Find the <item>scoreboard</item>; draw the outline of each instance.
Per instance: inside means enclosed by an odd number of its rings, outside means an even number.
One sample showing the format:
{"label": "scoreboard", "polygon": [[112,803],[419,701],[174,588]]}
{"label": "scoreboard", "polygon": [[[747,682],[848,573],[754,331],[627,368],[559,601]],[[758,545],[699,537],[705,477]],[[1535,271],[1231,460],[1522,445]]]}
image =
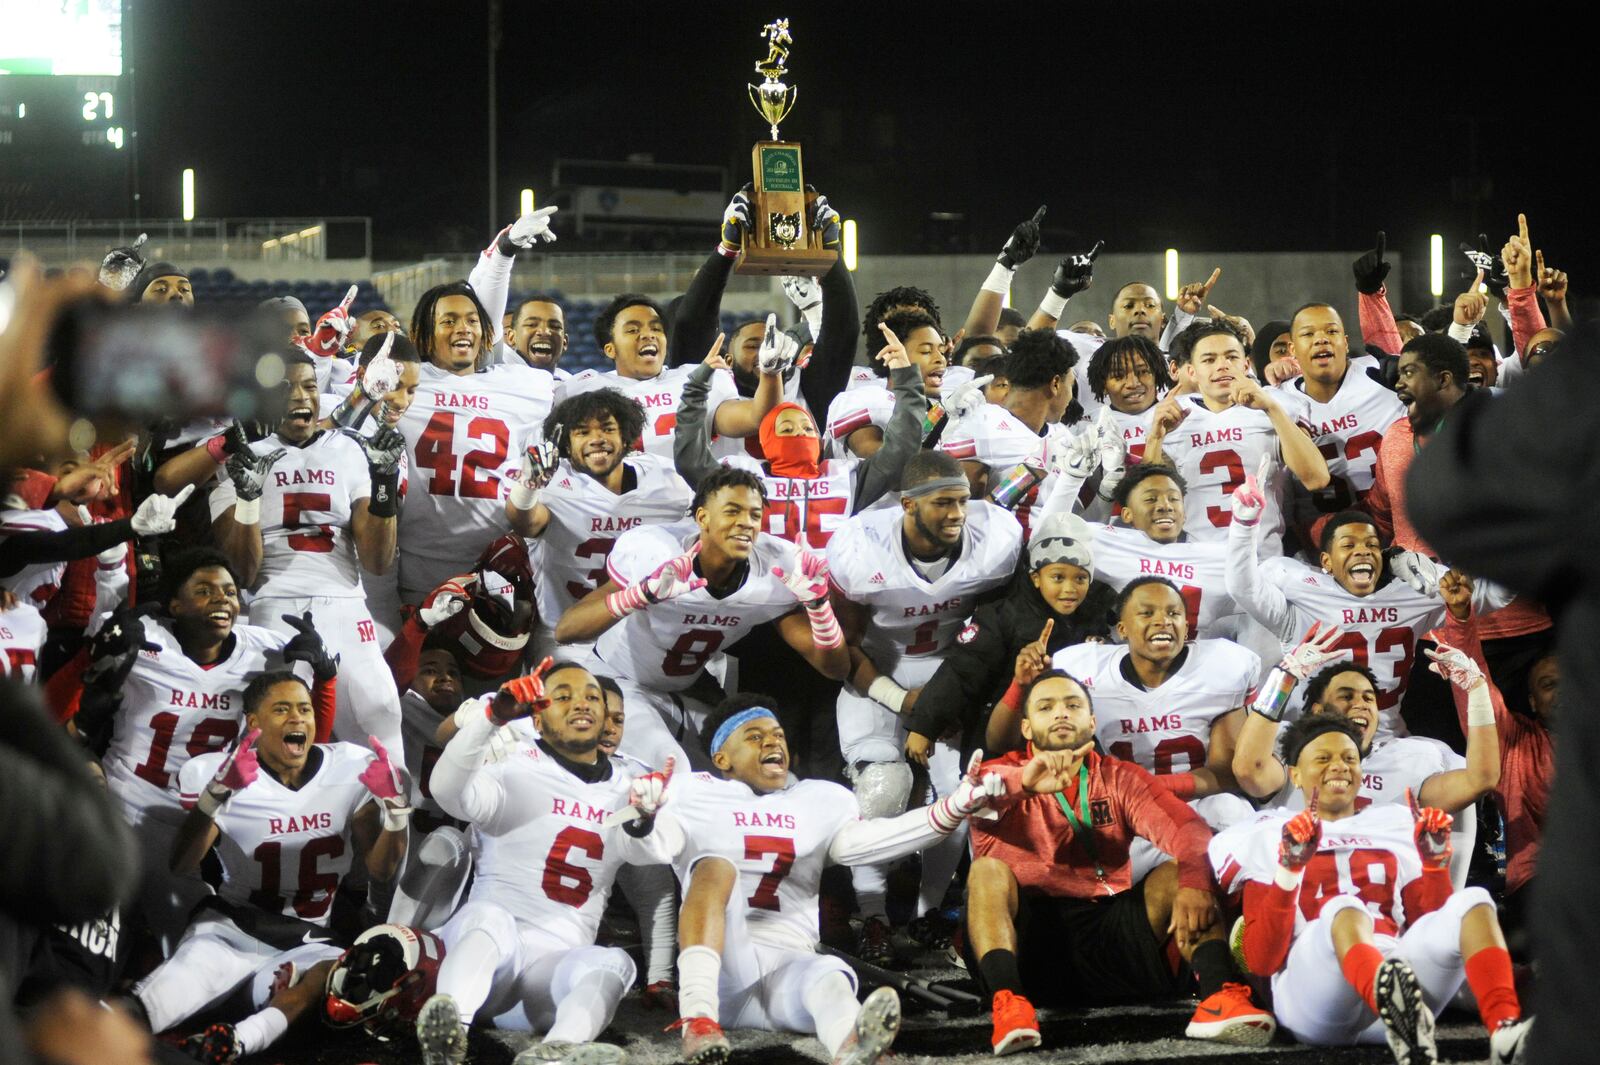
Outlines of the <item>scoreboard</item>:
{"label": "scoreboard", "polygon": [[129,185],[132,130],[123,67],[122,0],[0,0],[0,218],[59,220],[90,217],[123,217],[130,213]]}

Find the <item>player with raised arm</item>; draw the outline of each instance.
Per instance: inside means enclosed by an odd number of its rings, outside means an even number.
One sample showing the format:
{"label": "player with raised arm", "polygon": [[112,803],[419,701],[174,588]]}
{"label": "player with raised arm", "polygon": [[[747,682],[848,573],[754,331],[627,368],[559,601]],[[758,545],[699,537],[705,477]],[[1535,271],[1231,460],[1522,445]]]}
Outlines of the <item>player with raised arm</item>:
{"label": "player with raised arm", "polygon": [[691,487],[674,470],[669,459],[635,449],[645,420],[638,402],[609,387],[566,398],[546,419],[543,448],[525,452],[522,474],[506,501],[506,515],[514,532],[538,541],[533,557],[539,623],[534,640],[535,655],[555,650],[554,625],[565,612],[607,580],[607,563],[619,536],[630,529],[682,520],[692,499]]}
{"label": "player with raised arm", "polygon": [[215,538],[230,561],[235,578],[252,590],[251,623],[292,635],[296,630],[286,619],[314,612],[322,639],[343,664],[337,683],[338,701],[351,712],[335,724],[338,738],[357,743],[374,734],[400,759],[403,748],[398,694],[384,661],[375,624],[367,608],[361,571],[382,576],[394,563],[404,437],[385,423],[370,437],[319,428],[318,393],[309,355],[286,357],[287,408],[274,433],[231,456],[225,465],[226,477],[209,495]]}
{"label": "player with raised arm", "polygon": [[1452,1000],[1465,977],[1490,1036],[1491,1059],[1497,1063],[1521,1063],[1532,1018],[1523,1018],[1493,900],[1482,887],[1453,890],[1449,876],[1451,817],[1440,809],[1419,807],[1413,792],[1408,803],[1360,804],[1361,737],[1353,722],[1333,714],[1312,714],[1286,728],[1281,742],[1291,784],[1304,796],[1305,810],[1265,812],[1214,837],[1209,854],[1222,890],[1244,895],[1243,957],[1253,973],[1271,977],[1275,1010],[1280,1024],[1302,1042],[1326,1046],[1387,1041],[1400,1065],[1435,1062],[1434,1017]]}
{"label": "player with raised arm", "polygon": [[[270,671],[254,676],[241,695],[247,734],[232,749],[194,756],[180,771],[178,791],[187,814],[175,836],[168,860],[174,874],[194,874],[206,854],[215,847],[222,871],[221,889],[200,906],[172,956],[132,991],[153,1031],[163,1032],[249,983],[254,1004],[264,1004],[280,967],[302,970],[340,955],[341,949],[329,927],[335,893],[359,856],[373,881],[393,878],[405,853],[410,812],[402,782],[381,742],[371,737],[372,750],[346,743],[317,744],[311,691],[292,671]],[[215,1063],[259,1051],[281,1036],[293,1018],[270,1007],[233,1029],[211,1030],[196,1039]]]}
{"label": "player with raised arm", "polygon": [[855,796],[838,784],[815,780],[791,782],[788,747],[775,713],[763,697],[747,695],[726,701],[708,722],[715,773],[680,774],[669,781],[660,773],[636,780],[630,801],[642,815],[654,815],[654,835],[671,860],[684,891],[680,918],[679,993],[684,1061],[696,1065],[726,1062],[731,1050],[722,1026],[815,1033],[836,1065],[871,1065],[887,1050],[899,1027],[900,1003],[892,988],[880,988],[857,1005],[855,973],[838,957],[819,955],[818,896],[823,866],[887,862],[934,845],[995,796],[997,782],[968,774],[956,789],[931,806],[888,818],[862,818]]}
{"label": "player with raised arm", "polygon": [[[852,672],[837,704],[841,750],[864,817],[892,816],[904,812],[912,790],[912,771],[903,753],[908,733],[902,716],[913,708],[922,686],[933,677],[984,593],[1004,587],[1014,575],[1023,544],[1022,528],[1008,512],[985,502],[971,503],[967,478],[955,458],[940,452],[923,452],[906,465],[900,482],[900,508],[870,510],[850,520],[827,546],[836,606],[849,648]],[[864,919],[860,950],[877,965],[891,961],[886,905],[887,868],[861,864],[853,872],[858,905]],[[939,907],[959,860],[963,842],[959,833],[924,856],[919,914]],[[960,778],[959,750],[937,742],[927,763],[935,794],[950,795]]]}
{"label": "player with raised arm", "polygon": [[199,877],[168,872],[166,859],[184,815],[175,782],[189,759],[227,746],[240,735],[241,693],[253,675],[294,662],[306,662],[315,681],[316,737],[320,743],[330,739],[335,707],[334,688],[337,664],[318,636],[310,613],[293,621],[294,636],[252,625],[235,624],[241,611],[238,588],[225,556],[210,549],[193,549],[164,559],[160,612],[137,613],[123,607],[112,612],[93,633],[82,708],[73,721],[95,751],[101,752],[108,788],[139,837],[147,868],[139,906],[151,931],[168,943],[176,940],[191,907],[209,891]]}
{"label": "player with raised arm", "polygon": [[1282,393],[1269,393],[1248,375],[1250,363],[1238,332],[1226,323],[1195,325],[1184,333],[1199,392],[1167,396],[1154,411],[1142,461],[1173,466],[1185,478],[1189,499],[1185,530],[1196,541],[1220,541],[1232,519],[1228,498],[1267,457],[1272,460],[1271,482],[1263,487],[1267,503],[1260,549],[1269,556],[1281,554],[1280,536],[1284,528],[1282,498],[1286,487],[1279,469],[1284,468],[1309,490],[1322,489],[1328,482],[1328,465],[1302,426],[1302,411]]}
{"label": "player with raised arm", "polygon": [[[684,365],[669,368],[666,313],[657,301],[634,292],[616,296],[598,312],[593,324],[597,341],[614,368],[605,372],[586,370],[563,383],[567,398],[598,388],[613,388],[639,403],[646,416],[641,438],[634,445],[639,450],[671,461],[677,414],[681,404],[683,387],[694,366]],[[716,433],[724,438],[753,436],[766,413],[783,398],[781,379],[770,375],[752,399],[741,399],[720,352],[723,337],[719,333],[703,361],[724,372],[714,376],[711,396],[707,403]]]}
{"label": "player with raised arm", "polygon": [[749,471],[725,467],[701,480],[691,508],[697,531],[687,537],[663,526],[642,526],[622,535],[607,562],[610,579],[567,611],[556,626],[559,644],[595,640],[594,669],[619,681],[631,715],[622,750],[653,767],[662,767],[669,755],[687,765],[690,751],[703,764],[707,758],[699,735],[708,706],[692,692],[713,655],[762,623],[775,620],[781,638],[825,677],[843,680],[851,661],[829,601],[827,566],[821,557],[759,531],[766,502],[762,481]]}
{"label": "player with raised arm", "polygon": [[468,283],[479,295],[487,312],[494,362],[526,366],[549,371],[559,383],[574,376],[557,366],[568,342],[564,310],[555,299],[538,293],[522,299],[511,309],[509,330],[500,328],[508,308],[512,271],[518,254],[558,240],[551,227],[552,216],[560,209],[552,205],[522,215],[515,221],[502,229],[483,251],[468,276]]}
{"label": "player with raised arm", "polygon": [[[432,774],[432,795],[445,811],[472,824],[479,839],[476,874],[467,902],[437,932],[447,951],[437,977],[437,994],[428,1000],[416,1022],[424,1065],[459,1065],[466,1058],[466,1027],[475,1017],[507,1027],[542,1029],[544,1041],[518,1057],[518,1062],[580,1060],[591,1065],[622,1062],[621,1050],[590,1045],[608,1024],[635,976],[635,964],[621,949],[595,947],[595,936],[616,874],[623,862],[658,863],[667,860],[648,835],[642,841],[605,822],[608,814],[626,806],[633,777],[622,762],[597,751],[606,716],[604,694],[592,673],[578,665],[544,659],[530,676],[516,678],[493,695],[463,704],[461,727],[449,741]],[[501,726],[533,715],[539,716],[539,738],[496,763],[485,765],[491,737]]]}
{"label": "player with raised arm", "polygon": [[[886,384],[891,368],[884,350],[897,344],[920,373],[926,406],[918,415],[927,415],[940,396],[950,348],[939,327],[936,317],[916,307],[895,310],[872,322],[872,309],[867,313],[871,328],[866,338],[870,368],[874,379],[854,384],[836,396],[826,410],[824,444],[837,456],[869,457],[883,446],[884,434],[896,411],[896,397]],[[900,361],[897,351],[893,361]]]}
{"label": "player with raised arm", "polygon": [[406,442],[412,470],[407,506],[401,514],[398,541],[400,594],[404,603],[416,603],[444,581],[458,573],[464,558],[471,558],[505,531],[503,500],[520,471],[523,452],[539,442],[540,428],[554,401],[555,382],[549,372],[524,365],[498,365],[482,368],[488,357],[490,322],[475,291],[464,282],[454,282],[428,289],[418,301],[410,332],[424,363],[416,399],[398,423]]}
{"label": "player with raised arm", "polygon": [[1153,340],[1139,334],[1109,339],[1097,349],[1088,361],[1085,377],[1089,394],[1110,409],[1112,422],[1122,433],[1129,462],[1142,462],[1145,444],[1156,404],[1176,386],[1166,359]]}
{"label": "player with raised arm", "polygon": [[[1198,982],[1201,1001],[1187,1030],[1188,1036],[1242,1045],[1264,1045],[1276,1030],[1272,1016],[1251,1003],[1248,988],[1234,981],[1205,847],[1211,835],[1203,821],[1140,766],[1093,750],[1098,729],[1091,690],[1064,671],[1041,672],[1022,693],[1021,737],[1028,747],[982,764],[982,772],[997,774],[1006,787],[995,805],[999,819],[975,821],[966,913],[968,965],[992,1000],[994,1054],[998,1056],[1039,1046],[1041,1038],[1032,1000],[1073,1005],[1135,1002],[1179,995],[1188,989],[1188,972],[1175,973],[1163,949],[1170,935]],[[1136,869],[1135,845],[1173,855],[1146,875]]]}
{"label": "player with raised arm", "polygon": [[[1424,555],[1408,551],[1385,553],[1383,539],[1373,518],[1363,511],[1346,511],[1332,516],[1322,525],[1320,571],[1292,558],[1261,558],[1259,531],[1266,503],[1253,475],[1231,495],[1233,522],[1227,534],[1227,588],[1234,601],[1279,640],[1286,654],[1313,623],[1320,622],[1341,627],[1340,645],[1357,665],[1370,667],[1378,682],[1379,731],[1386,736],[1406,733],[1398,708],[1411,674],[1416,643],[1446,617],[1446,606],[1438,587],[1442,568]],[[1487,581],[1476,583],[1473,598],[1481,611],[1503,607],[1510,597]]]}

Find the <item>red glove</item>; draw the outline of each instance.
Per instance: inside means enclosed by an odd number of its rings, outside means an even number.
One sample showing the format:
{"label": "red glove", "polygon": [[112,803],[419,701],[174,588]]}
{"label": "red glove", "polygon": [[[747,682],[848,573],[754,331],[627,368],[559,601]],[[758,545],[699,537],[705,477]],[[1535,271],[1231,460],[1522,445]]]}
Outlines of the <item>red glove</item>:
{"label": "red glove", "polygon": [[353,322],[349,314],[349,308],[358,293],[358,286],[352,285],[338,305],[324,314],[318,321],[315,329],[307,340],[306,346],[315,356],[332,357],[340,355],[345,340],[353,329]]}
{"label": "red glove", "polygon": [[491,716],[502,723],[524,715],[518,712],[507,716],[499,712],[504,702],[509,701],[519,708],[527,705],[535,713],[550,705],[544,690],[544,676],[553,663],[553,657],[546,656],[529,675],[511,679],[501,686],[497,695],[490,705]]}
{"label": "red glove", "polygon": [[1414,818],[1414,840],[1424,868],[1430,871],[1447,870],[1453,854],[1453,849],[1450,837],[1453,820],[1452,816],[1437,808],[1420,806],[1412,789],[1407,788],[1406,797]]}
{"label": "red glove", "polygon": [[1282,867],[1292,872],[1299,872],[1315,855],[1321,840],[1321,823],[1318,814],[1317,794],[1314,790],[1308,807],[1285,823],[1279,849],[1279,862]]}

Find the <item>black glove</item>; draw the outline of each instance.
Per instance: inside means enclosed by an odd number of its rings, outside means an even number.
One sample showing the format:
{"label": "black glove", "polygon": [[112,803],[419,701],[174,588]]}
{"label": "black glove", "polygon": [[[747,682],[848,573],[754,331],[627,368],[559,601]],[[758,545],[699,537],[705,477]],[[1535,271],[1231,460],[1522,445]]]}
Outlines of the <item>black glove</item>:
{"label": "black glove", "polygon": [[371,484],[368,512],[371,516],[382,518],[396,517],[398,511],[399,497],[398,486],[400,462],[406,451],[406,440],[393,426],[382,426],[370,439],[355,433],[351,434],[362,447],[367,459]]}
{"label": "black glove", "polygon": [[1487,235],[1479,233],[1478,238],[1478,247],[1474,248],[1465,242],[1460,243],[1459,248],[1472,264],[1474,272],[1480,268],[1485,272],[1484,283],[1492,295],[1503,302],[1509,283],[1503,260],[1490,243]]}
{"label": "black glove", "polygon": [[1038,250],[1040,242],[1040,224],[1046,212],[1046,207],[1042,205],[1031,219],[1020,224],[1016,227],[997,258],[998,262],[1008,269],[1015,269],[1033,257]]}
{"label": "black glove", "polygon": [[282,448],[264,455],[258,455],[248,449],[233,454],[226,463],[225,469],[236,490],[238,500],[247,502],[260,499],[264,491],[266,481],[272,465],[286,454],[286,450]]}
{"label": "black glove", "polygon": [[159,645],[150,642],[147,638],[140,614],[125,601],[112,611],[100,629],[90,638],[89,651],[90,664],[84,675],[85,683],[103,687],[120,685],[131,671],[140,651],[159,651]]}
{"label": "black glove", "polygon": [[1064,299],[1068,298],[1088,288],[1092,283],[1093,264],[1103,248],[1105,242],[1101,240],[1087,253],[1069,256],[1061,261],[1056,268],[1051,287],[1054,293]]}
{"label": "black glove", "polygon": [[250,449],[250,439],[245,428],[239,421],[235,419],[223,433],[223,452],[229,456],[248,453]]}
{"label": "black glove", "polygon": [[1358,292],[1367,295],[1375,295],[1380,291],[1392,265],[1385,259],[1386,245],[1386,233],[1378,230],[1374,249],[1365,253],[1353,263],[1352,268]]}
{"label": "black glove", "polygon": [[339,656],[329,654],[325,645],[316,631],[311,612],[307,611],[299,617],[289,614],[282,615],[282,619],[298,632],[282,648],[283,659],[288,663],[305,662],[310,665],[315,680],[320,683],[332,680],[337,674]]}
{"label": "black glove", "polygon": [[[826,196],[818,195],[810,205],[810,213],[808,219],[809,228],[821,233],[823,246],[829,248],[838,247],[841,241],[842,225],[840,214],[829,203]],[[814,192],[814,188],[808,186],[807,191]]]}
{"label": "black glove", "polygon": [[739,249],[742,245],[742,234],[751,227],[754,210],[750,197],[753,192],[753,185],[747,182],[733,197],[723,214],[721,229],[721,245],[730,249]]}

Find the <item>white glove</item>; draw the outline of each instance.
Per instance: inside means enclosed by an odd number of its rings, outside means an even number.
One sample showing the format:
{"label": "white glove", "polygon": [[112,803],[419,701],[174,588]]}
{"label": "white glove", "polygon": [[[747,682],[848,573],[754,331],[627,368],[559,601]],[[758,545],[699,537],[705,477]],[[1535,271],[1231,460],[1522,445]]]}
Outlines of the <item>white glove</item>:
{"label": "white glove", "polygon": [[786,275],[780,278],[781,286],[786,296],[802,315],[815,308],[820,308],[823,296],[820,282],[818,278]]}
{"label": "white glove", "polygon": [[452,579],[439,586],[418,610],[417,618],[426,629],[431,629],[457,614],[467,606],[471,596],[469,586],[478,580],[474,575],[461,580]]}
{"label": "white glove", "polygon": [[941,403],[952,418],[963,418],[977,411],[987,402],[983,388],[995,379],[993,373],[977,377],[950,388],[947,375],[946,385],[941,391]]}
{"label": "white glove", "polygon": [[361,381],[363,394],[374,399],[379,399],[398,387],[400,379],[400,370],[398,365],[389,355],[393,345],[394,332],[388,332],[385,336],[378,352],[363,370]]}
{"label": "white glove", "polygon": [[1110,500],[1126,471],[1127,452],[1125,439],[1108,405],[1103,408],[1094,430],[1097,441],[1098,460],[1102,473],[1098,494],[1102,500]]}
{"label": "white glove", "polygon": [[667,756],[662,770],[634,778],[630,785],[628,807],[609,815],[603,823],[605,827],[612,827],[637,820],[653,818],[666,800],[666,791],[675,768],[675,757]]}
{"label": "white glove", "polygon": [[994,801],[1004,796],[1006,789],[1002,778],[995,772],[979,774],[984,752],[980,749],[974,752],[963,778],[953,793],[941,800],[929,812],[936,826],[952,832],[960,821],[985,809]]}
{"label": "white glove", "polygon": [[800,346],[795,339],[777,328],[777,318],[775,312],[767,316],[765,331],[757,356],[758,371],[764,375],[782,375],[792,367],[799,354]]}
{"label": "white glove", "polygon": [[551,229],[549,217],[558,211],[558,206],[547,206],[522,216],[509,228],[507,239],[519,248],[526,249],[531,247],[538,241],[553,242],[558,239]]}
{"label": "white glove", "polygon": [[[559,454],[554,440],[546,440],[528,447],[524,453],[520,474],[512,483],[509,498],[512,505],[519,510],[528,511],[537,505],[543,487],[549,483],[559,461]],[[562,433],[562,427],[557,425],[554,436],[559,439]]]}
{"label": "white glove", "polygon": [[514,730],[511,724],[499,726],[490,734],[484,764],[491,764],[503,761],[515,753],[521,743],[521,739]]}
{"label": "white glove", "polygon": [[139,506],[131,518],[132,530],[139,536],[161,535],[170,532],[176,527],[175,512],[194,491],[195,486],[191,484],[186,486],[174,496],[154,494],[146,498]]}
{"label": "white glove", "polygon": [[1427,596],[1437,595],[1439,580],[1444,571],[1439,564],[1426,556],[1413,551],[1400,551],[1389,559],[1390,570],[1396,578],[1401,580],[1420,594]]}
{"label": "white glove", "polygon": [[105,569],[116,569],[122,567],[126,560],[128,546],[126,542],[115,545],[97,554],[98,565]]}
{"label": "white glove", "polygon": [[1483,672],[1472,658],[1461,650],[1441,642],[1436,650],[1425,650],[1431,662],[1428,668],[1465,693],[1486,682]]}
{"label": "white glove", "polygon": [[1049,446],[1048,464],[1052,472],[1072,477],[1081,483],[1093,473],[1099,462],[1098,434],[1091,431],[1070,435],[1064,442],[1058,439],[1052,440]]}
{"label": "white glove", "polygon": [[1345,655],[1345,649],[1338,646],[1343,631],[1336,625],[1323,630],[1320,622],[1314,622],[1298,644],[1284,655],[1277,667],[1302,682],[1307,681],[1325,665]]}

